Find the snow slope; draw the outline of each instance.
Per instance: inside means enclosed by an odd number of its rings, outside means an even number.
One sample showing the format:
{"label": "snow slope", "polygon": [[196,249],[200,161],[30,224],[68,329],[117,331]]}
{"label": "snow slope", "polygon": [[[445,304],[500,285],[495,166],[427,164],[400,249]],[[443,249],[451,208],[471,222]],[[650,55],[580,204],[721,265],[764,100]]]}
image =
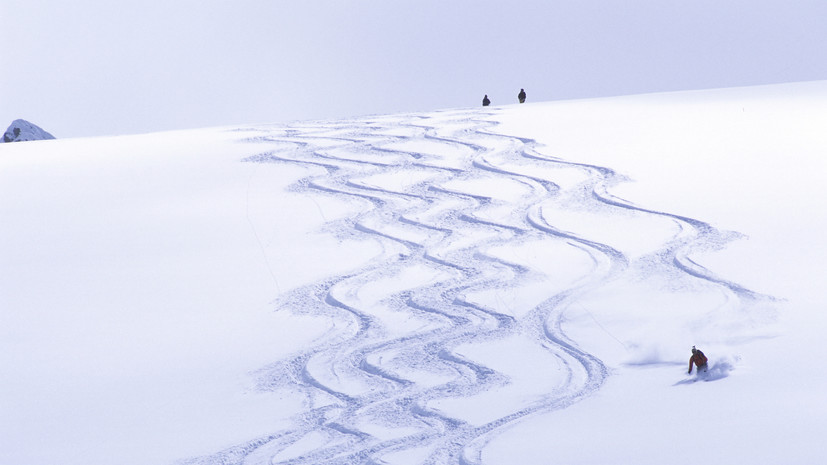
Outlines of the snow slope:
{"label": "snow slope", "polygon": [[[822,455],[818,443],[827,423],[824,400],[827,377],[816,358],[824,329],[825,200],[819,191],[825,174],[827,82],[468,109],[346,120],[11,144],[0,147],[0,355],[0,463],[252,464],[261,463],[321,464],[696,463],[702,452],[704,463],[816,463]],[[691,345],[704,349],[712,364],[703,378],[685,375]]]}

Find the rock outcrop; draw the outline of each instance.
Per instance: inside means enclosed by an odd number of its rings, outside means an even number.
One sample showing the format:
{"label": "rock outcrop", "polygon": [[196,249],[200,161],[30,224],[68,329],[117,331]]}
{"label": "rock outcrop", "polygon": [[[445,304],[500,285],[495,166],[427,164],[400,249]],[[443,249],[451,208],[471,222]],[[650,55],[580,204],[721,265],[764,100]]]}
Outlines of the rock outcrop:
{"label": "rock outcrop", "polygon": [[12,122],[12,123],[6,131],[1,142],[14,142],[40,140],[55,139],[55,137],[41,128],[25,120],[19,119]]}

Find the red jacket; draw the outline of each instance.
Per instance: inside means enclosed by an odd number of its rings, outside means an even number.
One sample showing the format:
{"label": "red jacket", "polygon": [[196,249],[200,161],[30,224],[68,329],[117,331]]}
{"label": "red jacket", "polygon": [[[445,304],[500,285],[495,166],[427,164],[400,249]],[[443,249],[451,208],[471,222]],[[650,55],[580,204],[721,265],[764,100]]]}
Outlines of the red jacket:
{"label": "red jacket", "polygon": [[695,350],[689,361],[689,369],[688,373],[691,373],[693,366],[693,362],[699,369],[706,365],[708,360],[706,356],[699,350]]}

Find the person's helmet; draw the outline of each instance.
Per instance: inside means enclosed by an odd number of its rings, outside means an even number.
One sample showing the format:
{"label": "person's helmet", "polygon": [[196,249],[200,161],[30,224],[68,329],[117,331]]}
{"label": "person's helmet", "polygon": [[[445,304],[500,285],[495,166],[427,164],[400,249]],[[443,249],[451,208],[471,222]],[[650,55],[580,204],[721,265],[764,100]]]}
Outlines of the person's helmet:
{"label": "person's helmet", "polygon": [[695,354],[696,350],[695,345],[694,347],[693,345],[691,350],[693,354],[694,352]]}

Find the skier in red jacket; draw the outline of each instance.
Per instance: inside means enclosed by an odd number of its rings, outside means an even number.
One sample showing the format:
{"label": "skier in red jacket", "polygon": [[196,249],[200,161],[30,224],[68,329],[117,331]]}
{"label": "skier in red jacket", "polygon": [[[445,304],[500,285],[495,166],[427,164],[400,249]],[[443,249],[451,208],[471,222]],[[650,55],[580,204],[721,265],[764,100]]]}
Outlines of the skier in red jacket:
{"label": "skier in red jacket", "polygon": [[707,371],[707,364],[708,360],[701,350],[697,350],[694,345],[692,348],[692,355],[689,361],[689,367],[688,374],[691,374],[693,367],[693,363],[697,368],[698,373]]}

